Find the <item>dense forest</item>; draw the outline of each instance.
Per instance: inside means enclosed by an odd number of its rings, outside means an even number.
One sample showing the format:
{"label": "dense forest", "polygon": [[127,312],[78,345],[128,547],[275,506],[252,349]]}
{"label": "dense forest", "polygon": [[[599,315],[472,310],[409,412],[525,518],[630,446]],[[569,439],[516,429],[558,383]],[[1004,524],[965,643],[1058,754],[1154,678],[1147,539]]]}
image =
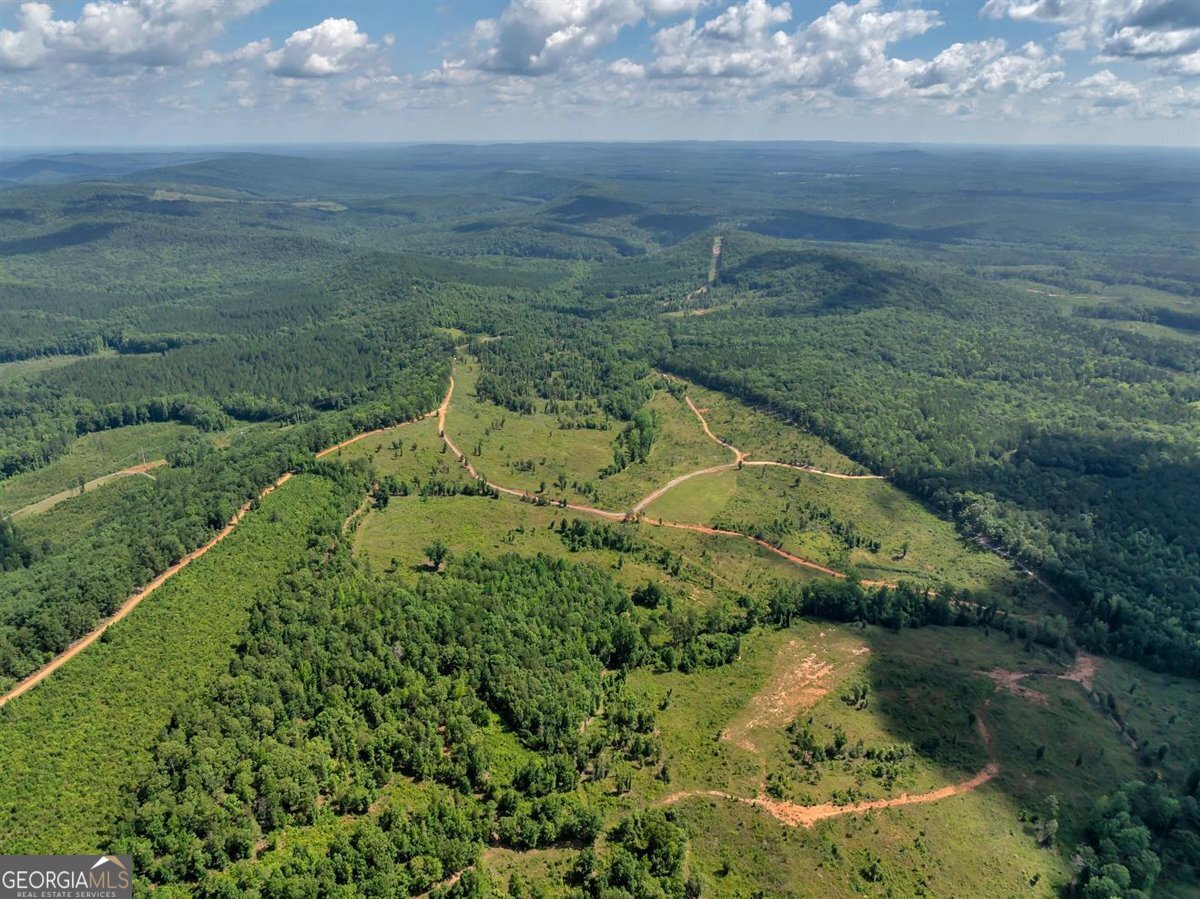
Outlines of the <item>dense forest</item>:
{"label": "dense forest", "polygon": [[[588,847],[602,834],[602,817],[574,793],[580,778],[603,779],[622,765],[654,765],[653,711],[635,709],[621,693],[621,673],[639,662],[647,647],[631,620],[632,601],[598,571],[543,558],[531,561],[512,556],[490,561],[478,557],[459,559],[411,590],[354,572],[344,560],[317,573],[296,572],[253,611],[249,631],[227,675],[174,714],[155,751],[156,771],[138,790],[138,800],[115,843],[153,883],[193,883],[201,896],[258,891],[264,896],[289,895],[294,889],[329,891],[352,884],[361,895],[417,895],[472,866],[487,843],[527,849],[565,844]],[[626,818],[607,835],[617,850],[604,864],[581,862],[576,881],[588,895],[606,895],[609,887],[698,897],[701,888],[681,875],[686,836],[659,811]],[[311,823],[318,806],[328,801],[340,813],[364,816],[321,851],[290,850],[269,878],[262,868],[241,864],[290,825]],[[439,787],[419,812],[394,806],[370,815],[397,775]],[[489,735],[501,725],[515,734],[521,745],[518,764],[496,758]],[[596,728],[581,727],[603,705],[606,709]]]}
{"label": "dense forest", "polygon": [[[1200,457],[1194,406],[1200,391],[1200,344],[1162,344],[1140,335],[1100,330],[1050,310],[1039,299],[971,284],[942,271],[885,269],[821,252],[761,252],[725,266],[726,291],[756,296],[749,308],[674,321],[664,367],[760,405],[825,437],[861,463],[888,476],[955,517],[967,534],[991,541],[1037,569],[1077,604],[1079,641],[1095,651],[1115,652],[1176,673],[1200,673],[1200,484],[1194,476]],[[726,241],[737,253],[738,237]]]}
{"label": "dense forest", "polygon": [[[800,146],[416,147],[310,158],[237,153],[149,168],[133,159],[104,179],[0,189],[0,484],[73,461],[81,437],[162,421],[193,426],[150,476],[82,490],[48,513],[0,520],[0,687],[23,679],[88,632],[161,572],[219,533],[261,491],[289,471],[338,484],[339,529],[331,512],[307,540],[304,563],[255,587],[248,624],[220,659],[221,675],[197,682],[163,715],[148,764],[120,773],[129,799],[103,849],[130,853],[140,894],[540,896],[518,873],[501,883],[491,878],[503,853],[543,852],[564,860],[554,893],[589,897],[732,895],[737,858],[701,870],[697,814],[664,800],[679,771],[668,762],[672,687],[710,676],[711,704],[740,677],[757,647],[811,618],[840,633],[946,635],[1019,652],[1044,674],[1087,650],[1177,678],[1168,683],[1183,693],[1200,677],[1200,268],[1192,248],[1198,199],[1193,154],[1034,154]],[[1005,556],[1037,579],[1007,600],[931,573],[922,587],[884,570],[889,580],[860,583],[849,557],[867,552],[885,567],[892,548],[856,525],[851,509],[799,500],[784,515],[746,521],[746,514],[702,518],[779,551],[788,539],[824,540],[840,569],[788,580],[764,563],[738,588],[736,557],[651,535],[653,524],[551,508],[546,486],[515,514],[555,514],[536,528],[554,552],[449,552],[440,534],[424,565],[395,558],[386,572],[354,556],[355,517],[396,514],[402,539],[439,502],[472,503],[463,531],[535,526],[503,518],[519,502],[481,477],[467,478],[443,441],[396,436],[390,459],[314,455],[356,434],[422,418],[439,408],[452,372],[471,366],[472,402],[503,420],[539,423],[536,439],[596,438],[598,483],[614,483],[648,468],[669,451],[674,401],[690,427],[723,421],[686,406],[681,378],[738,402],[834,452],[851,471],[873,471],[955,539]],[[1196,748],[1180,737],[1153,744],[1134,725],[1136,681],[1121,694],[1088,684],[1081,704],[1118,741],[1132,768],[1079,752],[1091,812],[1076,797],[1071,846],[1060,847],[1075,896],[1152,896],[1157,883],[1192,884],[1200,874]],[[705,733],[678,760],[691,786],[698,758],[728,763],[722,733]],[[786,739],[793,760],[825,742],[826,735],[796,717]],[[853,863],[861,891],[887,888],[878,854]],[[1055,777],[1044,744],[1001,748],[1028,758],[1037,777]],[[955,745],[974,739],[985,702],[953,723]],[[1038,849],[1055,850],[1053,827],[1022,806],[1022,824],[1036,825]],[[866,681],[856,682],[846,709],[862,710]],[[822,843],[830,871],[846,860]],[[588,502],[601,495],[594,482],[578,489]]]}

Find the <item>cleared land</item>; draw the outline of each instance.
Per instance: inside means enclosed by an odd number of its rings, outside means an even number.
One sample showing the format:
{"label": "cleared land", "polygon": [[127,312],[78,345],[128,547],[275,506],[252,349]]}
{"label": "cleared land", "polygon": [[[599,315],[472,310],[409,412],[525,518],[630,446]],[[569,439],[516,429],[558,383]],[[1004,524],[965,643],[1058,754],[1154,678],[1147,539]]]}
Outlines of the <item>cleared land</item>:
{"label": "cleared land", "polygon": [[173,423],[150,423],[85,435],[74,442],[68,453],[42,468],[16,475],[0,482],[0,515],[13,513],[56,496],[71,495],[81,478],[92,487],[98,478],[138,466],[144,462],[156,462],[187,439],[198,434],[198,430],[190,426]]}

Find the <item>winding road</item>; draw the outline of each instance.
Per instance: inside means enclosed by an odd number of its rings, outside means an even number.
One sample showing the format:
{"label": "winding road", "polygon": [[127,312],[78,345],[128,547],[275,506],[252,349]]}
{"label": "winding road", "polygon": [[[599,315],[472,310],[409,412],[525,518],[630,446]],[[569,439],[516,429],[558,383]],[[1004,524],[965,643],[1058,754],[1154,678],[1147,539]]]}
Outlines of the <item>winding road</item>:
{"label": "winding road", "polygon": [[935,802],[957,795],[972,792],[991,780],[1000,773],[1000,764],[994,757],[990,734],[981,715],[977,719],[977,728],[989,752],[989,761],[982,769],[969,779],[924,793],[914,794],[905,793],[891,798],[838,805],[831,803],[805,805],[771,798],[762,793],[753,798],[740,797],[720,790],[687,790],[670,794],[660,801],[663,806],[694,797],[711,797],[720,798],[763,809],[787,826],[811,828],[820,820],[879,809]]}
{"label": "winding road", "polygon": [[[554,506],[619,521],[639,520],[652,526],[671,528],[709,535],[738,537],[750,541],[796,565],[836,578],[847,578],[844,573],[788,552],[761,539],[736,531],[713,528],[703,525],[677,522],[660,519],[644,519],[640,517],[641,510],[679,483],[694,477],[728,470],[736,466],[743,458],[740,451],[715,437],[699,412],[688,398],[688,403],[696,413],[710,438],[735,453],[737,461],[694,471],[677,477],[638,502],[631,510],[626,512],[607,510],[572,503],[554,502]],[[450,387],[442,404],[437,411],[440,437],[450,451],[470,475],[503,494],[517,497],[528,503],[536,497],[527,490],[519,490],[490,481],[483,477],[447,434],[446,421],[455,384],[451,375]]]}
{"label": "winding road", "polygon": [[[880,478],[876,475],[846,475],[776,462],[745,462],[746,453],[715,436],[702,414],[689,397],[684,397],[708,437],[734,454],[734,461],[680,475],[649,494],[628,511],[613,511],[579,504],[556,502],[553,506],[618,521],[638,520],[651,526],[671,528],[709,535],[735,537],[747,540],[798,566],[835,578],[846,579],[845,573],[788,552],[765,541],[744,533],[696,524],[640,518],[642,511],[655,500],[680,483],[695,477],[722,472],[743,465],[774,465],[842,479]],[[116,612],[37,671],[0,696],[0,706],[30,690],[96,640],[113,624],[125,617],[144,599],[159,587],[228,536],[252,506],[252,501],[244,504],[225,527],[205,544],[184,557],[142,588],[134,592]],[[484,482],[499,493],[530,502],[536,499],[534,494],[486,480],[457,446],[447,432],[446,424],[455,387],[455,380],[451,374],[446,394],[439,406],[414,422],[437,416],[440,439],[471,476]],[[369,437],[396,429],[412,422],[403,422],[397,425],[363,432],[317,452],[314,457],[322,458]],[[293,473],[287,472],[258,494],[259,500],[290,479]],[[116,477],[125,474],[148,474],[149,465],[123,471],[106,477]],[[865,586],[896,586],[888,582],[862,581]]]}

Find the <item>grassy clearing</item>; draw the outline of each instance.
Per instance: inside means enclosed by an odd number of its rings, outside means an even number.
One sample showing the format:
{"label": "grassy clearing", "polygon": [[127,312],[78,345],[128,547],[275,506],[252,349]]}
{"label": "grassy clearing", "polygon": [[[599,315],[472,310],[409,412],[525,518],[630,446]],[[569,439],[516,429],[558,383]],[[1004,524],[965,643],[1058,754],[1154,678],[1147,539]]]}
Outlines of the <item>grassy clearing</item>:
{"label": "grassy clearing", "polygon": [[323,200],[309,200],[291,203],[293,207],[305,209],[315,209],[320,211],[338,213],[347,211],[349,207],[335,201]]}
{"label": "grassy clearing", "polygon": [[683,482],[672,488],[642,510],[644,518],[648,520],[664,519],[670,521],[686,523],[709,524],[727,508],[738,492],[738,473],[732,470],[711,474],[701,475]]}
{"label": "grassy clearing", "polygon": [[571,895],[571,891],[564,885],[564,880],[577,853],[571,850],[555,848],[526,851],[516,851],[495,846],[484,851],[482,858],[483,866],[501,890],[507,890],[515,873],[527,885],[535,883],[544,890],[540,894],[550,899]]}
{"label": "grassy clearing", "polygon": [[224,670],[257,591],[269,588],[276,576],[303,559],[314,524],[344,515],[329,481],[302,475],[268,496],[226,540],[170,581],[95,644],[38,687],[0,709],[0,753],[4,774],[0,779],[0,844],[9,852],[92,852],[99,849],[130,784],[139,779],[154,741],[174,706],[186,695]]}
{"label": "grassy clearing", "polygon": [[[631,590],[652,581],[664,584],[670,582],[700,610],[716,604],[721,597],[753,592],[768,584],[755,569],[753,552],[743,556],[737,538],[710,538],[635,524],[639,537],[651,548],[665,548],[684,557],[682,576],[674,580],[655,562],[606,550],[571,552],[551,525],[583,515],[506,499],[496,500],[472,497],[410,498],[393,498],[385,510],[372,510],[363,520],[356,534],[356,553],[376,570],[386,570],[402,577],[419,577],[427,564],[425,549],[434,539],[441,539],[454,555],[474,551],[489,555],[505,553],[542,554],[607,568],[616,581]],[[729,565],[730,560],[744,558],[745,563]],[[711,550],[707,547],[710,540],[719,545]],[[792,573],[779,571],[779,579]]]}
{"label": "grassy clearing", "polygon": [[[496,483],[536,493],[544,488],[548,497],[590,504],[617,511],[633,506],[638,500],[680,474],[732,460],[728,451],[709,440],[686,405],[658,389],[646,405],[657,415],[659,430],[648,460],[602,480],[600,473],[613,462],[614,442],[623,425],[613,419],[608,430],[565,430],[558,427],[558,416],[539,413],[522,416],[475,397],[474,386],[478,377],[478,364],[473,362],[455,368],[456,390],[447,420],[447,431],[480,472]],[[594,497],[577,486],[591,483],[597,491]]]}
{"label": "grassy clearing", "polygon": [[[771,538],[771,523],[779,518],[795,522],[806,503],[830,510],[831,521],[812,521],[782,536],[783,549],[842,571],[852,571],[864,579],[889,581],[910,580],[933,586],[945,583],[1007,598],[1020,606],[1033,601],[1045,607],[1051,600],[1000,557],[960,538],[951,523],[941,519],[889,483],[877,480],[845,481],[794,470],[766,467],[749,468],[701,476],[680,484],[645,509],[646,518],[721,525]],[[833,532],[832,522],[850,523],[863,538],[880,542],[878,553],[863,547],[850,547]]]}
{"label": "grassy clearing", "polygon": [[754,594],[764,591],[780,583],[801,581],[826,576],[797,565],[743,538],[723,535],[708,535],[668,528],[652,527],[651,533],[658,542],[683,554],[685,561],[695,562],[713,573],[718,582],[738,583],[745,592]]}
{"label": "grassy clearing", "polygon": [[429,418],[399,426],[366,438],[336,452],[330,458],[341,461],[348,461],[359,458],[369,460],[379,476],[393,475],[401,480],[411,482],[416,478],[422,484],[435,480],[463,485],[473,480],[449,452],[444,450],[444,445],[439,436],[437,418]]}
{"label": "grassy clearing", "polygon": [[[967,717],[970,707],[981,708],[992,687],[967,664],[1014,660],[1008,642],[981,637],[970,642],[971,658],[945,659],[946,632],[887,632],[803,621],[788,630],[757,632],[744,640],[742,657],[727,669],[690,674],[637,672],[629,685],[645,702],[668,706],[657,714],[665,756],[672,775],[670,787],[651,782],[639,785],[649,801],[676,790],[721,789],[746,798],[760,793],[768,776],[778,784],[790,778],[786,798],[807,803],[823,802],[857,790],[856,798],[921,792],[961,780],[986,762],[987,752]],[[1066,860],[1039,845],[1021,814],[1031,799],[1001,790],[995,781],[975,791],[936,802],[829,819],[808,830],[784,826],[764,812],[718,798],[692,797],[675,806],[692,834],[692,865],[704,876],[711,896],[745,896],[758,889],[771,896],[883,895],[884,880],[894,895],[939,894],[952,883],[955,895],[1051,895],[1052,884],[1068,879]],[[850,740],[872,745],[913,744],[919,753],[910,770],[887,790],[848,761],[822,765],[820,781],[795,787],[800,767],[788,757],[785,726],[798,715],[811,718],[820,735],[842,727]],[[857,710],[840,698],[855,683],[871,683],[870,704]],[[988,845],[987,857],[975,859],[962,851],[962,845]],[[993,718],[996,697],[985,713],[994,735],[1001,727]],[[1026,716],[1046,713],[1038,708],[1019,710]],[[796,878],[796,870],[812,871],[812,878]],[[1093,717],[1092,725],[1103,731],[1104,723]]]}
{"label": "grassy clearing", "polygon": [[[975,792],[932,805],[908,807],[823,821],[812,830],[782,827],[764,811],[715,799],[696,799],[680,805],[677,810],[690,834],[691,866],[704,877],[707,897],[771,896],[777,897],[888,896],[1014,896],[1047,897],[1059,895],[1055,885],[1069,879],[1068,867],[1053,851],[1039,848],[1009,825],[1015,809],[996,793]],[[979,851],[963,852],[964,847],[979,847]]]}
{"label": "grassy clearing", "polygon": [[[978,790],[933,802],[828,819],[809,830],[787,828],[762,811],[704,795],[685,799],[676,806],[692,833],[692,857],[714,896],[747,895],[755,889],[779,896],[882,894],[884,881],[895,894],[940,895],[953,884],[954,895],[1046,895],[1069,878],[1069,854],[1096,799],[1127,780],[1156,776],[1180,781],[1187,773],[1171,752],[1148,768],[1084,687],[1062,677],[1075,663],[1037,648],[1030,651],[998,634],[935,628],[897,632],[802,621],[787,631],[756,632],[743,640],[741,658],[725,669],[690,674],[637,672],[629,686],[646,703],[663,707],[657,717],[672,784],[638,783],[638,794],[648,803],[677,790],[716,789],[751,798],[771,783],[788,800],[809,804],[918,793],[960,781],[983,766],[989,755],[971,716],[982,716],[1001,772]],[[1099,691],[1124,690],[1117,702],[1122,715],[1148,738],[1183,748],[1196,739],[1200,694],[1191,683],[1150,675],[1122,662],[1101,660],[1094,680]],[[839,730],[867,746],[909,745],[915,754],[890,787],[853,759],[820,764],[817,779],[789,756],[786,723],[798,715],[822,738]],[[1059,850],[1041,847],[1039,838],[1050,794],[1060,800]],[[1027,675],[1022,681],[1044,699],[998,689],[986,673],[996,668]],[[870,700],[863,708],[843,699],[855,685],[867,685]],[[961,851],[964,845],[989,846],[981,858]],[[815,873],[809,882],[793,876],[799,868]]]}
{"label": "grassy clearing", "polygon": [[632,465],[603,481],[601,488],[606,507],[618,509],[630,508],[639,500],[679,475],[699,469],[731,462],[734,455],[708,438],[695,416],[683,400],[677,400],[665,391],[657,390],[646,406],[655,413],[659,430],[649,457],[645,463]]}
{"label": "grassy clearing", "polygon": [[22,360],[0,363],[0,385],[30,375],[34,375],[58,368],[63,367],[86,357],[75,355],[55,355]]}
{"label": "grassy clearing", "polygon": [[175,423],[150,423],[85,435],[74,442],[66,454],[40,469],[22,473],[0,482],[0,514],[10,513],[70,488],[80,478],[89,480],[138,464],[144,452],[147,461],[159,459],[189,437],[199,433],[194,427]]}
{"label": "grassy clearing", "polygon": [[[1133,728],[1138,741],[1147,741],[1155,762],[1155,768],[1163,773],[1175,788],[1182,788],[1194,759],[1187,756],[1200,744],[1200,692],[1195,681],[1151,672],[1125,661],[1114,659],[1095,659],[1096,671],[1092,681],[1095,702],[1106,702],[1108,694],[1113,694],[1117,715]],[[1160,761],[1158,754],[1165,744],[1168,749]],[[1074,684],[1065,684],[1067,688],[1086,689]]]}
{"label": "grassy clearing", "polygon": [[[456,366],[454,373],[456,386],[446,423],[447,432],[480,472],[489,479],[503,485],[535,492],[545,483],[551,497],[564,496],[580,502],[588,498],[584,494],[570,488],[570,484],[596,480],[600,470],[613,462],[612,442],[618,432],[617,421],[609,431],[559,430],[555,416],[538,413],[522,416],[475,397],[475,386],[478,376],[478,363]],[[566,490],[550,489],[561,475],[569,484]]]}
{"label": "grassy clearing", "polygon": [[780,655],[792,640],[816,640],[817,626],[801,622],[789,631],[766,631],[743,640],[741,657],[729,667],[690,673],[637,671],[628,680],[630,691],[649,707],[660,709],[657,717],[663,748],[663,756],[672,775],[669,786],[649,780],[643,785],[646,799],[653,800],[677,790],[717,788],[748,797],[757,794],[763,777],[763,756],[736,741],[723,738],[734,723],[747,720],[754,699],[778,668]]}
{"label": "grassy clearing", "polygon": [[759,412],[732,398],[689,382],[687,390],[696,406],[701,409],[710,428],[717,437],[748,453],[751,460],[784,462],[811,465],[822,470],[850,474],[869,473],[856,463],[819,438],[769,415]]}
{"label": "grassy clearing", "polygon": [[1136,321],[1107,320],[1100,323],[1113,329],[1135,333],[1157,339],[1167,339],[1191,342],[1200,342],[1200,332],[1192,331],[1170,327],[1156,323]]}

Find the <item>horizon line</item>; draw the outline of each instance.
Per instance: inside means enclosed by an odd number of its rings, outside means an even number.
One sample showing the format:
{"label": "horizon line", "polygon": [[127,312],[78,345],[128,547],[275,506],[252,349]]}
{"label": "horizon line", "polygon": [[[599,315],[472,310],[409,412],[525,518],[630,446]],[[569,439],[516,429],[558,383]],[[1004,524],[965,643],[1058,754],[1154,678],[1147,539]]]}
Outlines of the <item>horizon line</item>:
{"label": "horizon line", "polygon": [[1155,150],[1200,152],[1200,144],[1150,144],[1102,143],[1093,141],[1032,143],[983,141],[857,140],[828,138],[790,139],[754,139],[740,140],[696,138],[597,139],[510,138],[506,139],[415,139],[340,141],[307,140],[174,142],[166,143],[10,144],[0,141],[0,156],[61,153],[136,152],[201,150],[214,151],[253,148],[402,148],[427,146],[495,147],[533,145],[587,146],[643,146],[692,144],[709,146],[820,145],[895,147],[920,147],[954,149],[984,149]]}

